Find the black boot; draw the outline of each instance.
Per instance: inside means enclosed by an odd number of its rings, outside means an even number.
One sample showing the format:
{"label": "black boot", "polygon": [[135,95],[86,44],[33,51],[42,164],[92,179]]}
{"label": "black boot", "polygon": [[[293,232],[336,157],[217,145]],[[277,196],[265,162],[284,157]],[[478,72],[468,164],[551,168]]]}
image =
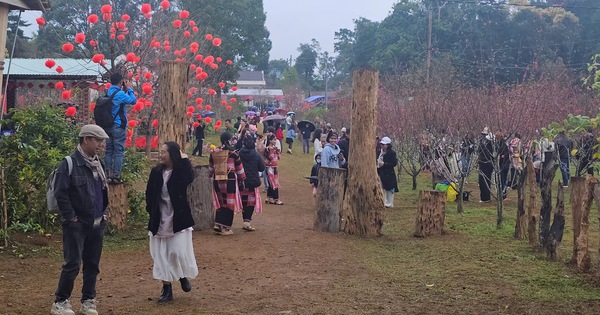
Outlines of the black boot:
{"label": "black boot", "polygon": [[158,302],[161,303],[168,302],[173,300],[173,295],[171,282],[167,284],[163,284],[163,287],[161,295],[158,299]]}
{"label": "black boot", "polygon": [[188,279],[184,277],[179,279],[181,286],[181,287],[184,292],[188,292],[192,290],[191,284]]}

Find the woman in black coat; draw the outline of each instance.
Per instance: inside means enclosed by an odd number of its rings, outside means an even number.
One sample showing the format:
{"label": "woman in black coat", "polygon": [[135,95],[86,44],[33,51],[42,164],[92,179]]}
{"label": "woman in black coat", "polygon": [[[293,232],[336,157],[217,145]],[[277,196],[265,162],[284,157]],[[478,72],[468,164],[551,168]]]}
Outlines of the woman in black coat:
{"label": "woman in black coat", "polygon": [[255,229],[250,223],[254,212],[262,213],[262,206],[259,188],[261,184],[261,180],[259,176],[259,172],[262,173],[265,169],[265,165],[263,159],[255,149],[255,138],[250,134],[246,134],[242,140],[242,148],[239,153],[246,176],[244,180],[244,189],[240,191],[243,209],[243,229],[247,231],[255,231]]}
{"label": "woman in black coat", "polygon": [[157,302],[165,302],[173,300],[171,281],[179,280],[183,291],[187,292],[191,290],[191,285],[188,278],[196,278],[198,270],[193,250],[192,237],[192,227],[194,223],[187,197],[187,188],[194,179],[191,164],[186,154],[181,151],[179,145],[174,142],[166,142],[160,149],[159,164],[151,170],[146,189],[146,209],[150,216],[148,226],[150,242],[150,252],[154,262],[153,277],[163,282],[163,290]]}
{"label": "woman in black coat", "polygon": [[378,174],[380,178],[384,192],[384,203],[385,207],[393,207],[394,192],[398,192],[397,181],[395,170],[397,163],[397,158],[396,154],[391,147],[391,140],[387,137],[383,137],[380,142],[381,146],[381,151],[377,161],[378,170]]}

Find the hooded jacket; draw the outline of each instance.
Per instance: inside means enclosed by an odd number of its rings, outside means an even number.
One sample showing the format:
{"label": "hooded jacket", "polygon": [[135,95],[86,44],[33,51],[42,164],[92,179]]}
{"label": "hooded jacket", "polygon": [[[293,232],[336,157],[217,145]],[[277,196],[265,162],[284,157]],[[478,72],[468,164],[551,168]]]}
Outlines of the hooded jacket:
{"label": "hooded jacket", "polygon": [[244,147],[240,150],[239,155],[243,165],[246,176],[244,184],[247,189],[253,189],[261,185],[261,181],[259,177],[259,172],[263,172],[265,169],[265,164],[262,158],[257,151],[253,148]]}
{"label": "hooded jacket", "polygon": [[321,153],[321,167],[339,168],[345,164],[346,160],[342,157],[341,161],[338,156],[341,151],[338,145],[334,145],[327,143],[324,147]]}

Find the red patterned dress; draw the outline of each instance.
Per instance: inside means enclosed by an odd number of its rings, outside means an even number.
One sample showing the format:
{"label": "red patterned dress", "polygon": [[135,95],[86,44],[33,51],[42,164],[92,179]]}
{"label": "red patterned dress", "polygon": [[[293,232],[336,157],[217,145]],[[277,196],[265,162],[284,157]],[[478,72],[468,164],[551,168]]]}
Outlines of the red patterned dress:
{"label": "red patterned dress", "polygon": [[[235,211],[242,211],[242,205],[239,185],[245,178],[244,169],[240,157],[236,151],[230,150],[227,160],[227,180],[217,180],[213,178],[213,206],[216,210],[215,221],[215,225],[221,228],[230,229],[232,225]],[[212,154],[209,159],[209,165],[213,171],[214,169],[214,163]]]}
{"label": "red patterned dress", "polygon": [[266,170],[268,183],[267,198],[267,202],[271,200],[276,202],[279,201],[279,186],[278,161],[280,158],[281,150],[276,147],[270,146],[265,149],[264,155],[265,159],[264,158]]}

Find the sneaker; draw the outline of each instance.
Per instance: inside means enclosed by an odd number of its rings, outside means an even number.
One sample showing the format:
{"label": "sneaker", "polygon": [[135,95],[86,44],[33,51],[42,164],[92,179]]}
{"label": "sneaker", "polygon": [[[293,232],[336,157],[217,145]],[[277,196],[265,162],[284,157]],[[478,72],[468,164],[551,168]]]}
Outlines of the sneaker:
{"label": "sneaker", "polygon": [[112,180],[112,184],[122,184],[123,182],[123,180],[119,177],[114,177]]}
{"label": "sneaker", "polygon": [[219,234],[219,235],[226,236],[233,235],[233,231],[229,229],[222,229],[220,233]]}
{"label": "sneaker", "polygon": [[255,228],[251,226],[250,222],[244,222],[243,225],[243,229],[247,231],[253,231],[257,230]]}
{"label": "sneaker", "polygon": [[80,312],[85,315],[97,315],[98,313],[96,309],[96,300],[94,299],[88,299],[83,301],[80,310]]}
{"label": "sneaker", "polygon": [[51,314],[56,315],[75,315],[75,313],[72,309],[70,302],[67,300],[65,300],[61,302],[54,302],[51,308]]}
{"label": "sneaker", "polygon": [[290,148],[289,150],[288,148],[287,153],[292,154],[292,150]]}

